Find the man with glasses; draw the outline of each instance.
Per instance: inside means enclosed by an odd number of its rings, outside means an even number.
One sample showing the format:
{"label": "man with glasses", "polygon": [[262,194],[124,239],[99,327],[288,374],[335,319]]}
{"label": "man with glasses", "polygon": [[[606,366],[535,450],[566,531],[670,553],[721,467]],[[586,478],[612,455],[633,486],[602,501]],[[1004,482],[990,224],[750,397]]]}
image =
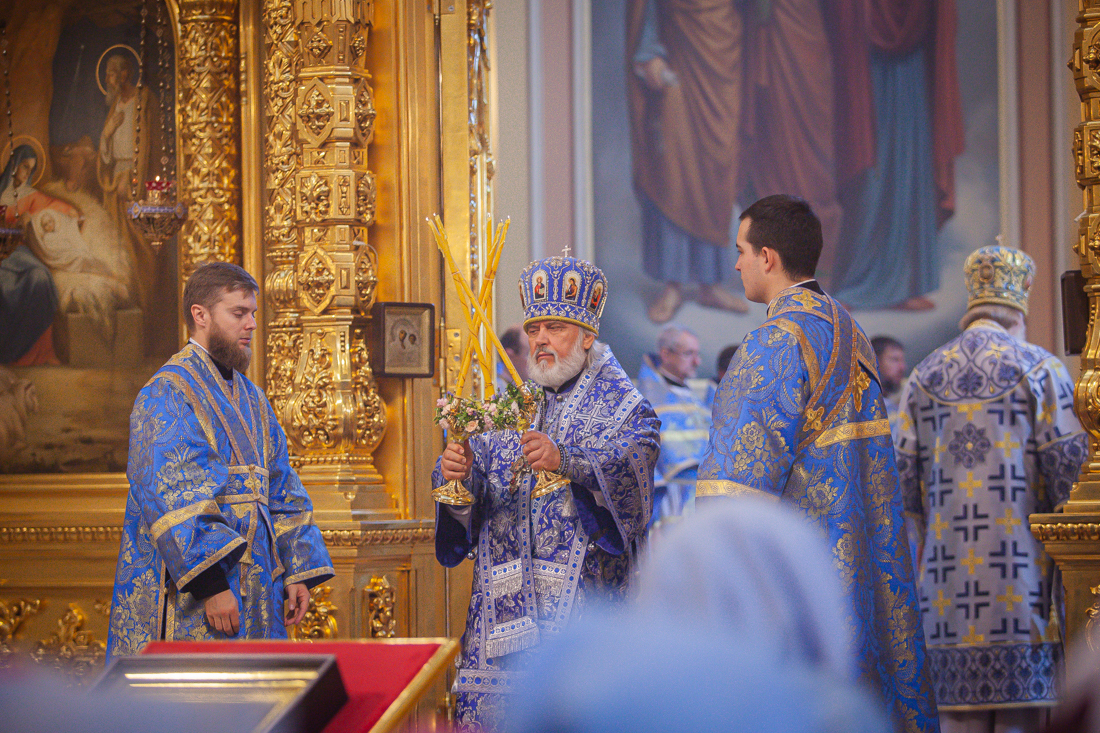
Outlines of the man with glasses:
{"label": "man with glasses", "polygon": [[695,378],[700,362],[700,344],[697,335],[681,325],[669,325],[659,334],[657,361],[650,355],[644,356],[638,379],[638,388],[654,408],[661,420],[661,450],[656,470],[654,508],[651,524],[670,516],[677,516],[693,508],[698,464],[706,449],[711,423],[711,405],[688,385],[688,380]]}

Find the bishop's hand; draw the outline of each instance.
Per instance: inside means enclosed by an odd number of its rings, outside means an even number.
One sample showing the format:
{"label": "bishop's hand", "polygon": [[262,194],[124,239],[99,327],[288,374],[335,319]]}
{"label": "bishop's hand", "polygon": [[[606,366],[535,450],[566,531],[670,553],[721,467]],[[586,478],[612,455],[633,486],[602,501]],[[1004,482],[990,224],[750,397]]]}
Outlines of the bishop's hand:
{"label": "bishop's hand", "polygon": [[555,472],[560,467],[561,459],[557,444],[546,434],[538,431],[530,430],[521,435],[521,442],[523,454],[533,470]]}
{"label": "bishop's hand", "polygon": [[472,453],[468,440],[461,443],[448,443],[441,457],[440,466],[443,477],[448,481],[465,481],[470,475],[473,466]]}

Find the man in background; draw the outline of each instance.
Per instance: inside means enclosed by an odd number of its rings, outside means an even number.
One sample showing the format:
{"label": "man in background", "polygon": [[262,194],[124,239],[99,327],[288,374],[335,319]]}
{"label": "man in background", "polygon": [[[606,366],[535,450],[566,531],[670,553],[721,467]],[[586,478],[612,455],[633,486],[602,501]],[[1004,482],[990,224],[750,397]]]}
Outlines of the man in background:
{"label": "man in background", "polygon": [[898,400],[901,388],[906,376],[907,369],[904,348],[900,342],[890,336],[881,335],[871,338],[871,345],[874,351],[878,367],[881,385],[892,434],[897,435],[896,428],[899,404]]}
{"label": "man in background", "polygon": [[655,474],[654,522],[670,516],[678,516],[693,509],[698,465],[706,449],[711,423],[711,406],[690,387],[687,381],[695,377],[700,363],[700,342],[695,333],[681,325],[669,325],[658,335],[656,364],[651,355],[644,355],[638,378],[638,388],[650,403],[661,420],[661,449]]}

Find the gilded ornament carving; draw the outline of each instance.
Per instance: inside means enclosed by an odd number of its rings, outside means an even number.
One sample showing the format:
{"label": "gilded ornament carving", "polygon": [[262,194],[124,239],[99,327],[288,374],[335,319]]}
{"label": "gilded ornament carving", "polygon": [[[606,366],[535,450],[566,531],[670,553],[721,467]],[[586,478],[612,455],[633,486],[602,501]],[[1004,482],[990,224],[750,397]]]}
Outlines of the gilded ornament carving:
{"label": "gilded ornament carving", "polygon": [[366,314],[374,304],[376,287],[378,281],[377,276],[376,255],[374,249],[368,245],[361,244],[356,260],[354,281],[359,311]]}
{"label": "gilded ornament carving", "polygon": [[315,136],[319,136],[325,130],[336,111],[331,104],[328,97],[316,87],[310,89],[303,105],[298,114],[303,123]]}
{"label": "gilded ornament carving", "polygon": [[1068,523],[1038,523],[1030,525],[1032,533],[1040,542],[1059,541],[1100,541],[1100,524],[1096,523]]}
{"label": "gilded ornament carving", "polygon": [[333,47],[333,43],[327,36],[325,32],[326,23],[322,21],[316,28],[311,38],[307,44],[307,47],[316,60],[322,61],[326,58]]}
{"label": "gilded ornament carving", "polygon": [[357,129],[363,144],[369,144],[373,138],[374,122],[377,113],[374,103],[373,91],[367,82],[363,81],[360,85],[355,100],[355,116]]}
{"label": "gilded ornament carving", "polygon": [[372,451],[380,444],[385,428],[385,404],[378,393],[370,363],[370,356],[365,332],[361,329],[354,331],[352,345],[353,386],[356,404],[355,427],[355,444]]}
{"label": "gilded ornament carving", "polygon": [[315,248],[305,256],[298,277],[300,293],[306,305],[315,312],[319,312],[328,305],[334,295],[333,286],[336,281],[335,266],[331,258],[322,250]]}
{"label": "gilded ornament carving", "polygon": [[361,32],[361,24],[356,24],[355,29],[355,33],[349,47],[353,60],[358,60],[366,51],[367,44],[365,35]]}
{"label": "gilded ornament carving", "polygon": [[[361,336],[369,303],[373,301],[377,278],[373,252],[365,254],[369,227],[374,219],[377,191],[374,177],[366,166],[366,147],[372,135],[376,111],[368,73],[361,63],[367,57],[372,5],[364,0],[344,0],[338,3],[305,0],[292,6],[301,62],[297,72],[295,131],[301,147],[301,166],[296,174],[295,221],[303,249],[296,266],[303,339],[291,389],[282,412],[304,483],[352,496],[363,486],[381,487],[382,481],[370,458],[385,429],[385,406],[379,394]],[[392,511],[392,503],[383,493],[371,504],[381,512]]]}
{"label": "gilded ornament carving", "polygon": [[102,641],[97,640],[92,632],[83,630],[87,617],[76,603],[70,603],[68,609],[58,621],[58,630],[49,639],[38,643],[31,655],[35,661],[62,672],[71,684],[77,684],[86,679],[88,672],[102,665],[105,658],[106,644]]}
{"label": "gilded ornament carving", "polygon": [[268,338],[267,382],[265,390],[277,415],[282,414],[293,387],[294,372],[301,350],[302,335],[298,329],[269,332]]}
{"label": "gilded ornament carving", "polygon": [[303,218],[311,222],[318,222],[325,218],[329,213],[331,202],[331,187],[328,180],[320,176],[314,171],[302,177],[299,190],[299,198]]}
{"label": "gilded ornament carving", "polygon": [[384,576],[373,576],[364,591],[366,603],[367,625],[370,638],[392,638],[396,636],[396,617],[395,613],[396,599],[395,589],[388,579]]}
{"label": "gilded ornament carving", "polygon": [[83,527],[0,527],[0,544],[29,543],[78,543],[107,541],[112,542],[118,542],[121,537],[121,528],[116,526],[85,526]]}
{"label": "gilded ornament carving", "polygon": [[430,542],[434,540],[434,524],[426,521],[426,526],[410,528],[358,530],[322,530],[322,535],[327,545],[335,547],[353,547],[376,546],[406,545],[418,543]]}
{"label": "gilded ornament carving", "polygon": [[1091,594],[1097,599],[1085,612],[1087,620],[1085,626],[1085,635],[1086,641],[1090,649],[1095,652],[1100,646],[1095,643],[1094,639],[1097,633],[1098,617],[1100,617],[1100,585],[1089,588]]}
{"label": "gilded ornament carving", "polygon": [[375,175],[368,171],[359,177],[356,195],[356,215],[363,226],[369,226],[374,223],[375,218],[377,190]]}
{"label": "gilded ornament carving", "polygon": [[27,619],[39,613],[43,603],[41,599],[28,600],[23,598],[21,600],[5,602],[0,601],[0,668],[8,666],[11,662],[12,658],[15,653],[12,644],[13,640],[23,624]]}
{"label": "gilded ornament carving", "polygon": [[338,191],[338,200],[337,209],[340,214],[347,217],[351,211],[351,206],[349,197],[349,193],[351,186],[351,181],[350,176],[342,175],[338,179],[337,185]]}
{"label": "gilded ornament carving", "polygon": [[332,587],[326,584],[311,589],[308,609],[300,623],[290,629],[290,638],[297,640],[333,639],[337,637],[338,627],[335,615],[337,611],[337,606],[328,599],[332,591]]}
{"label": "gilded ornament carving", "polygon": [[333,364],[332,351],[322,333],[310,333],[310,344],[303,354],[304,366],[299,382],[302,399],[291,402],[295,409],[293,425],[305,448],[332,448],[335,444],[334,434],[340,423],[336,416],[335,396],[333,390],[332,368]]}
{"label": "gilded ornament carving", "polygon": [[236,0],[179,0],[178,92],[178,111],[180,170],[180,191],[190,208],[190,214],[179,235],[180,271],[187,278],[197,265],[210,261],[241,262],[239,210],[241,205],[239,108],[240,104],[238,30],[238,5]]}

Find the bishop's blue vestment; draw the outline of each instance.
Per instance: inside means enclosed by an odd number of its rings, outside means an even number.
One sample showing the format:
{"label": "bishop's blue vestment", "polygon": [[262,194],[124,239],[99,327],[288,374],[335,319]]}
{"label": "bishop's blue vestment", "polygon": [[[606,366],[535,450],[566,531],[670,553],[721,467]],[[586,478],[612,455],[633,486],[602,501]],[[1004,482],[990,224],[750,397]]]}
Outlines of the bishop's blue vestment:
{"label": "bishop's blue vestment", "polygon": [[[438,507],[436,553],[442,565],[453,568],[469,556],[475,563],[471,599],[455,683],[457,723],[500,729],[507,693],[514,689],[540,640],[558,634],[593,599],[621,599],[630,577],[635,541],[643,536],[651,514],[653,473],[659,447],[659,420],[606,347],[595,346],[600,352],[573,383],[556,392],[548,390],[545,413],[535,427],[563,446],[567,459],[560,470],[572,483],[544,497],[531,499],[534,478],[528,475],[513,486],[512,464],[523,455],[517,431],[499,431],[471,438],[474,463],[467,486],[477,499],[472,508]],[[438,487],[445,482],[437,464],[432,483]]]}
{"label": "bishop's blue vestment", "polygon": [[1046,350],[1018,339],[992,321],[980,319],[917,365],[903,390],[896,446],[905,507],[917,528],[918,586],[937,700],[941,709],[959,713],[1056,704],[1062,642],[1052,611],[1053,564],[1029,529],[1029,514],[1051,512],[1066,500],[1088,451],[1088,440],[1074,412],[1074,383],[1060,361]]}
{"label": "bishop's blue vestment", "polygon": [[332,562],[312,515],[312,504],[288,458],[286,438],[264,394],[239,372],[233,372],[231,386],[219,373],[217,366],[203,349],[192,342],[161,368],[138,394],[131,416],[128,476],[130,484],[112,602],[107,655],[137,655],[149,641],[227,638],[207,623],[203,603],[185,587],[216,564],[241,604],[240,639],[286,638],[283,614],[284,586],[299,582],[311,587],[333,576]]}
{"label": "bishop's blue vestment", "polygon": [[804,286],[784,289],[769,306],[768,321],[745,337],[718,390],[710,446],[698,473],[697,494],[701,509],[708,497],[750,495],[774,497],[800,511],[826,537],[849,604],[851,634],[860,663],[860,676],[871,690],[877,690],[903,731],[938,731],[937,712],[928,670],[920,612],[913,580],[895,459],[873,351],[862,329],[834,299]]}

